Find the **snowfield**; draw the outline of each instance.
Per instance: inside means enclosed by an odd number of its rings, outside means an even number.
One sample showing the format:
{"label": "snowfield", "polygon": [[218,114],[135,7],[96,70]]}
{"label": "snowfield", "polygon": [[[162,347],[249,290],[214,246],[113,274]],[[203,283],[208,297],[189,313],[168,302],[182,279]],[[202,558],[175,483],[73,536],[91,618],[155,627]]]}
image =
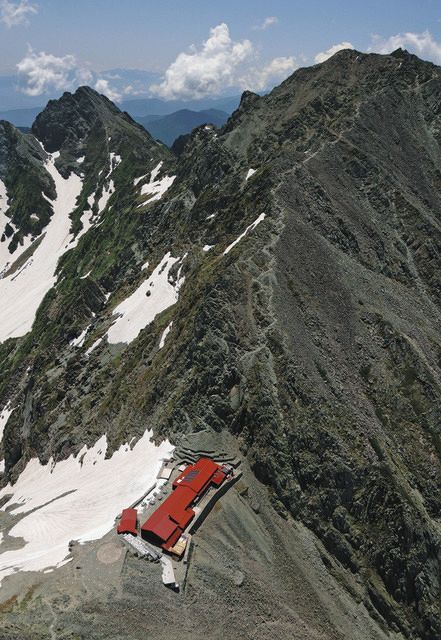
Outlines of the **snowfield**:
{"label": "snowfield", "polygon": [[265,213],[261,213],[255,221],[247,227],[243,233],[232,243],[224,250],[223,255],[227,254],[246,236],[248,232],[254,229],[260,222],[264,220],[266,215]]}
{"label": "snowfield", "polygon": [[[0,279],[0,299],[2,303],[2,313],[0,317],[0,343],[9,338],[22,336],[31,330],[37,310],[45,295],[56,282],[55,273],[58,260],[66,251],[72,247],[73,236],[69,232],[71,224],[70,214],[74,208],[82,187],[82,181],[80,177],[73,173],[65,180],[55,167],[55,161],[60,152],[56,152],[50,156],[45,166],[55,182],[57,197],[53,202],[49,200],[53,207],[53,214],[49,223],[45,228],[40,237],[40,243],[34,252],[18,270]],[[24,246],[19,252],[15,252],[13,259],[15,260],[24,252]]]}
{"label": "snowfield", "polygon": [[163,258],[150,277],[146,280],[127,298],[114,309],[113,313],[120,316],[107,331],[108,342],[113,344],[120,343],[130,343],[139,335],[140,331],[153,321],[157,315],[177,302],[180,288],[184,281],[184,277],[180,277],[181,268],[179,269],[175,283],[170,282],[169,277],[170,270],[174,264],[181,261],[185,258],[173,258],[169,251]]}
{"label": "snowfield", "polygon": [[54,465],[51,459],[47,465],[43,465],[36,459],[30,460],[14,486],[8,485],[0,493],[0,499],[8,494],[14,494],[4,508],[13,507],[9,513],[25,515],[9,532],[9,536],[23,538],[25,542],[23,548],[2,552],[0,543],[0,580],[17,571],[40,571],[59,566],[70,560],[68,547],[70,539],[85,542],[101,538],[113,527],[115,518],[123,509],[137,500],[154,484],[163,460],[169,458],[174,448],[167,440],[157,446],[151,441],[152,431],[147,431],[131,450],[128,444],[121,446],[109,459],[105,459],[107,444],[106,435],[102,436],[92,448],[83,447],[77,457],[71,457]]}

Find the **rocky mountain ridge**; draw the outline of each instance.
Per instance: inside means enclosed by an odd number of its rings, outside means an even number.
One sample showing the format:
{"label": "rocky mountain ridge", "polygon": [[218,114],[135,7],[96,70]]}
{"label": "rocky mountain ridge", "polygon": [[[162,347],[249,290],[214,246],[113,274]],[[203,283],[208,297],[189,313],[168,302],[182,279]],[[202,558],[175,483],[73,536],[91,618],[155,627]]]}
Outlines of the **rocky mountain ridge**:
{"label": "rocky mountain ridge", "polygon": [[[104,98],[86,87],[49,104],[33,125],[33,136],[24,136],[6,124],[0,131],[0,178],[6,186],[9,217],[17,197],[10,167],[34,166],[35,193],[42,194],[42,226],[32,232],[35,239],[45,230],[55,196],[47,168],[50,161],[64,181],[77,175],[82,187],[70,216],[74,247],[62,254],[56,268],[56,281],[41,300],[31,331],[0,343],[0,405],[15,407],[4,428],[5,480],[16,480],[31,457],[60,460],[107,435],[110,453],[132,437],[141,437],[148,423],[158,438],[207,429],[232,432],[257,479],[267,487],[275,513],[306,525],[340,569],[344,586],[390,637],[429,639],[439,637],[441,465],[438,408],[441,391],[440,281],[441,69],[400,50],[386,57],[345,50],[321,65],[299,70],[265,97],[245,92],[239,107],[221,130],[206,125],[195,129],[177,158]],[[17,239],[29,233],[29,228],[16,217]],[[351,591],[354,579],[361,591]]]}

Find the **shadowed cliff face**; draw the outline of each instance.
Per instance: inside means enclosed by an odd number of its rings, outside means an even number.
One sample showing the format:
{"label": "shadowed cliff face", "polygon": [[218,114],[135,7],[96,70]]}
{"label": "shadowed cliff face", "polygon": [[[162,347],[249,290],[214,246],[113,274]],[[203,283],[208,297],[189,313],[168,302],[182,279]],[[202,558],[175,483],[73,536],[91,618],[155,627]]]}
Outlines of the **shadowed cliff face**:
{"label": "shadowed cliff face", "polygon": [[[0,230],[0,241],[3,246],[7,245],[12,253],[23,244],[26,235],[38,235],[47,224],[51,214],[50,208],[44,196],[54,197],[54,187],[49,176],[43,167],[46,155],[40,144],[34,139],[23,134],[12,125],[5,121],[0,121],[0,176],[2,196],[6,188],[9,202],[3,198],[0,202],[0,212],[8,209],[8,225]],[[38,210],[39,214],[37,219],[34,213]]]}
{"label": "shadowed cliff face", "polygon": [[[151,425],[159,437],[209,428],[232,431],[258,479],[267,485],[275,510],[299,520],[317,536],[342,569],[347,589],[355,575],[372,615],[389,632],[401,632],[406,639],[440,637],[440,577],[441,439],[439,410],[441,393],[440,274],[441,226],[441,69],[402,51],[384,57],[344,50],[322,65],[298,71],[266,97],[245,93],[239,108],[221,131],[207,126],[195,130],[176,162],[165,149],[133,129],[131,144],[138,163],[121,163],[118,186],[99,226],[92,227],[58,265],[58,284],[45,297],[30,335],[0,345],[1,397],[17,406],[6,427],[3,443],[8,477],[15,479],[30,456],[62,458],[106,432],[112,448]],[[131,344],[109,345],[105,336],[114,319],[111,312],[153,271],[167,252],[182,259],[183,282],[177,303],[156,316]],[[143,201],[132,180],[151,171],[162,161],[160,177],[173,173],[177,178],[160,200]],[[54,141],[50,124],[61,117],[64,97],[34,127],[33,132]],[[107,126],[119,132],[121,116],[105,103]],[[87,176],[99,174],[89,146],[85,145]],[[84,346],[74,350],[68,343],[89,326]],[[73,126],[70,136],[77,150],[82,133]],[[67,172],[71,142],[63,142]],[[162,348],[160,339],[172,320],[172,327]],[[102,336],[99,347],[87,355],[87,348]],[[177,268],[170,272],[170,282],[178,281]],[[101,159],[99,142],[93,148]],[[243,234],[241,241],[224,253]]]}

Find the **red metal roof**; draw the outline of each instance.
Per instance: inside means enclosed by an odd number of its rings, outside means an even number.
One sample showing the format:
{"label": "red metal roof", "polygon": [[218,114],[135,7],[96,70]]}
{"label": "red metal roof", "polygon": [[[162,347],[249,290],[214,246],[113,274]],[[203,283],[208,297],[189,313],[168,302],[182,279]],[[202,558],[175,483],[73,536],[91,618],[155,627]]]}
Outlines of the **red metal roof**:
{"label": "red metal roof", "polygon": [[146,521],[141,528],[141,534],[147,538],[151,536],[166,549],[172,548],[194,516],[194,512],[191,506],[198,497],[202,496],[211,482],[218,487],[227,476],[221,471],[221,467],[209,458],[201,458],[193,465],[189,465],[173,483],[173,491]]}
{"label": "red metal roof", "polygon": [[169,516],[184,530],[194,516],[194,512],[190,507],[196,496],[194,492],[189,488],[185,486],[180,486],[178,491],[174,490],[170,495],[165,502]]}
{"label": "red metal roof", "polygon": [[120,521],[118,525],[117,530],[118,534],[126,533],[130,533],[136,536],[138,534],[137,525],[137,510],[133,508],[125,508],[122,512]]}
{"label": "red metal roof", "polygon": [[202,493],[208,485],[213,476],[220,467],[212,460],[208,458],[201,458],[193,465],[189,465],[180,475],[173,484],[174,489],[178,486],[185,486],[192,489],[197,494]]}
{"label": "red metal roof", "polygon": [[[161,509],[157,509],[148,520],[150,528],[161,540],[167,541],[170,537],[175,532],[178,527],[177,523],[173,522],[170,518],[168,514],[163,512]],[[143,527],[144,530],[144,524]]]}
{"label": "red metal roof", "polygon": [[224,480],[226,476],[226,474],[220,469],[218,469],[215,473],[211,479],[211,482],[216,486],[220,486]]}
{"label": "red metal roof", "polygon": [[174,546],[177,543],[183,532],[178,526],[176,530],[176,531],[172,534],[166,542],[162,544],[162,547],[167,550]]}

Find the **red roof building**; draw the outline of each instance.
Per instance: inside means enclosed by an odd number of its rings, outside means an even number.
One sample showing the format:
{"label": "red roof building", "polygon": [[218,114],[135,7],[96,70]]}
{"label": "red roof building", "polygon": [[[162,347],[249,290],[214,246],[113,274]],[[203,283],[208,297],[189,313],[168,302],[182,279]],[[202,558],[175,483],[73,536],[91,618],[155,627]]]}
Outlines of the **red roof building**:
{"label": "red roof building", "polygon": [[126,533],[130,533],[136,536],[138,535],[137,524],[137,510],[133,508],[125,508],[122,512],[120,521],[118,525],[117,530],[118,534]]}
{"label": "red roof building", "polygon": [[155,543],[167,550],[174,546],[188,525],[196,514],[191,507],[206,491],[210,485],[220,486],[224,480],[226,476],[219,465],[209,458],[201,458],[193,465],[189,465],[176,479],[173,483],[173,491],[168,497],[145,522],[140,529],[142,537]]}

